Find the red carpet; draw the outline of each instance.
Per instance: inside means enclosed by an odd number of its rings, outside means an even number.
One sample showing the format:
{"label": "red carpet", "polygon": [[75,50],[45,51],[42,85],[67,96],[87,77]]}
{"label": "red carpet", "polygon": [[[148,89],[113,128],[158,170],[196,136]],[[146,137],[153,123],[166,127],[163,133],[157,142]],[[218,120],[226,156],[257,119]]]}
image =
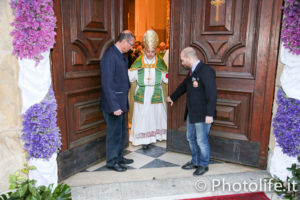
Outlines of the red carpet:
{"label": "red carpet", "polygon": [[182,199],[185,200],[270,200],[265,194],[264,192],[255,192],[253,193],[236,194],[230,195],[215,196],[211,197],[195,198],[189,199]]}

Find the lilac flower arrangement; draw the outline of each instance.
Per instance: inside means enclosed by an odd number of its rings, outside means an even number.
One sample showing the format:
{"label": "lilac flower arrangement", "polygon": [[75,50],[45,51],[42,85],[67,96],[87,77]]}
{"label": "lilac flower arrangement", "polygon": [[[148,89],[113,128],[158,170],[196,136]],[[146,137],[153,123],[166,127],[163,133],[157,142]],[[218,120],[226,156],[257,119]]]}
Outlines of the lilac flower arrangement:
{"label": "lilac flower arrangement", "polygon": [[287,48],[293,53],[297,55],[300,55],[300,1],[298,0],[285,0],[285,7],[284,5],[283,10],[284,16],[282,22],[282,29],[281,38],[283,42],[284,47]]}
{"label": "lilac flower arrangement", "polygon": [[278,107],[276,115],[273,120],[273,131],[277,142],[282,149],[284,153],[290,156],[296,156],[300,154],[300,100],[295,99],[287,97],[283,90],[280,88],[278,91],[277,96],[278,100],[277,101]]}
{"label": "lilac flower arrangement", "polygon": [[13,54],[20,58],[20,59],[25,58],[34,59],[38,63],[44,57],[40,54],[52,48],[55,43],[55,36],[56,34],[54,29],[56,26],[56,18],[54,15],[53,4],[53,0],[11,0],[10,4],[13,11],[14,17],[15,15],[14,22],[10,24],[15,27],[11,34],[13,37]]}
{"label": "lilac flower arrangement", "polygon": [[61,148],[61,138],[59,130],[57,126],[57,112],[56,114],[57,106],[56,101],[53,90],[52,86],[51,86],[46,97],[39,104],[35,104],[28,109],[23,116],[24,120],[23,119],[22,140],[25,142],[24,147],[28,154],[28,160],[31,158],[44,158],[48,160],[51,156]]}

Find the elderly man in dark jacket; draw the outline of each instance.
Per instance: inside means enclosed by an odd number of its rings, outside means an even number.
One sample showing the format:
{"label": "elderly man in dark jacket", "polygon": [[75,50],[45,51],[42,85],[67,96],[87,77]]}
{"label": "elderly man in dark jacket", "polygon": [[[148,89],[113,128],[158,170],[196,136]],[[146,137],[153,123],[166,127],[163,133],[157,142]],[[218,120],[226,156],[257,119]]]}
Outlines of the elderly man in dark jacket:
{"label": "elderly man in dark jacket", "polygon": [[101,75],[101,82],[102,90],[100,104],[100,108],[107,124],[106,147],[106,165],[107,167],[119,172],[128,170],[125,164],[133,163],[133,159],[127,159],[123,157],[124,145],[127,132],[128,134],[126,123],[126,114],[128,106],[128,92],[130,85],[128,75],[128,59],[122,54],[129,51],[132,47],[135,41],[135,37],[129,30],[121,32],[118,37],[118,41],[111,47],[107,51],[104,55],[100,63]]}
{"label": "elderly man in dark jacket", "polygon": [[180,55],[182,65],[191,71],[184,80],[177,88],[174,93],[169,96],[167,100],[172,106],[174,101],[176,101],[182,94],[187,93],[185,120],[187,120],[187,139],[189,143],[192,154],[192,160],[181,167],[184,169],[196,169],[193,175],[201,175],[208,171],[208,166],[210,157],[209,134],[210,128],[216,114],[216,104],[217,96],[215,71],[210,67],[199,60],[195,51],[192,47],[188,47],[183,49]]}

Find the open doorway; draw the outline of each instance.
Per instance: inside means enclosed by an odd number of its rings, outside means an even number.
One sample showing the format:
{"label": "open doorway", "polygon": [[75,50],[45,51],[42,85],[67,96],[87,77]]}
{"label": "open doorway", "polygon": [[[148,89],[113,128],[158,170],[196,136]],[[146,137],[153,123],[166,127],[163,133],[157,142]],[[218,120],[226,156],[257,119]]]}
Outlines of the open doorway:
{"label": "open doorway", "polygon": [[124,29],[128,29],[134,33],[137,41],[142,41],[143,34],[149,29],[154,29],[158,35],[160,42],[165,42],[167,46],[169,46],[170,36],[170,0],[124,0],[123,5],[124,9],[123,16],[123,25]]}
{"label": "open doorway", "polygon": [[[106,123],[99,109],[99,100],[101,96],[101,79],[99,67],[100,61],[104,53],[115,41],[119,33],[124,29],[128,29],[134,32],[139,41],[146,29],[153,28],[158,34],[161,41],[165,41],[170,46],[169,91],[174,91],[179,83],[184,79],[187,73],[180,64],[179,53],[185,46],[192,46],[196,49],[201,61],[210,65],[216,70],[218,91],[217,120],[211,132],[212,144],[212,156],[216,158],[263,168],[266,166],[268,147],[270,123],[272,107],[274,82],[277,55],[274,49],[278,49],[280,21],[281,12],[278,8],[282,5],[282,1],[229,1],[217,7],[212,1],[172,0],[170,8],[170,0],[116,0],[112,1],[90,0],[81,1],[67,0],[63,1],[54,1],[54,9],[57,20],[57,30],[56,43],[52,52],[52,78],[58,106],[58,124],[61,131],[63,147],[58,156],[60,180],[64,179],[94,164],[105,160]],[[189,148],[185,138],[186,127],[183,118],[185,100],[183,96],[168,112],[168,132],[167,149],[171,151],[184,152]],[[141,13],[145,17],[138,17],[137,13]],[[145,27],[138,34],[138,28]],[[135,18],[139,20],[137,27]]]}
{"label": "open doorway", "polygon": [[[143,37],[147,30],[152,29],[157,33],[159,42],[154,47],[154,52],[156,51],[157,60],[164,60],[166,69],[165,73],[167,74],[170,37],[170,0],[164,0],[160,1],[156,0],[141,0],[137,1],[133,0],[125,0],[123,3],[123,29],[129,29],[136,37],[136,41],[132,49],[128,52],[129,66],[131,69],[136,67],[136,62],[133,67],[134,61],[141,59],[145,61],[140,63],[141,71],[145,70],[144,82],[147,86],[156,84],[155,80],[157,79],[155,74],[159,67],[156,65],[157,69],[151,69],[142,63],[147,61],[143,59],[150,59],[147,55],[143,41]],[[162,79],[160,88],[164,97],[161,102],[161,104],[157,102],[150,102],[151,95],[154,95],[154,87],[146,88],[143,94],[145,94],[145,99],[142,106],[136,101],[134,96],[139,92],[135,90],[136,86],[137,80],[131,80],[132,74],[136,72],[129,70],[129,74],[131,85],[131,91],[129,92],[130,108],[128,114],[128,123],[130,138],[130,145],[139,146],[143,146],[144,151],[150,146],[157,141],[166,141],[167,123],[166,103],[165,102],[168,92],[167,83],[166,85]],[[142,109],[139,115],[135,109]],[[142,122],[147,119],[151,120],[146,123]],[[140,55],[145,55],[142,59]],[[153,60],[153,64],[158,62]],[[154,75],[150,77],[150,72]],[[153,77],[152,81],[148,82]],[[134,124],[132,127],[132,120]],[[135,113],[133,118],[133,112]]]}

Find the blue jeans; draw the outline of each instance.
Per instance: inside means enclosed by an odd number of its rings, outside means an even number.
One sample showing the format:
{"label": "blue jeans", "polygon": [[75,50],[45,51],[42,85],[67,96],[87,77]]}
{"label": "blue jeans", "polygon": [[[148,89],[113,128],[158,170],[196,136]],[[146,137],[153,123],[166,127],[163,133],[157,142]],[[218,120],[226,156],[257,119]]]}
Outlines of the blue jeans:
{"label": "blue jeans", "polygon": [[192,152],[192,161],[194,165],[207,167],[209,163],[210,158],[210,154],[209,133],[211,125],[212,124],[207,124],[204,122],[190,123],[189,120],[189,116],[187,116],[187,139],[189,143],[191,152]]}
{"label": "blue jeans", "polygon": [[123,159],[123,153],[125,145],[126,134],[128,134],[128,132],[126,122],[126,113],[121,114],[120,116],[116,116],[112,114],[102,111],[107,126],[106,143],[106,163],[108,166],[112,166],[116,163]]}

